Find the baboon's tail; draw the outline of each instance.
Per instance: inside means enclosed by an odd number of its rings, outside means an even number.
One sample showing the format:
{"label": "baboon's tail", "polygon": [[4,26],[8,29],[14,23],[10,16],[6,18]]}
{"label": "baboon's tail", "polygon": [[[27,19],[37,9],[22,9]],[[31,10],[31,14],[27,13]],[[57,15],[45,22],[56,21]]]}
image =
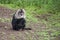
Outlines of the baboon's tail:
{"label": "baboon's tail", "polygon": [[30,28],[23,28],[26,30],[33,30]]}

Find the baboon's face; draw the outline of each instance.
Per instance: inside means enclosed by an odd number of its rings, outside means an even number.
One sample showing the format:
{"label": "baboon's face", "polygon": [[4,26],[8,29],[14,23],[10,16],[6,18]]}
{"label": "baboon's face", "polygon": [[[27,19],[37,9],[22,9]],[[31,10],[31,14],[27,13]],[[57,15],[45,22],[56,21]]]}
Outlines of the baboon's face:
{"label": "baboon's face", "polygon": [[21,9],[17,10],[17,11],[15,15],[15,17],[19,19],[20,18],[25,18],[25,10],[24,9]]}
{"label": "baboon's face", "polygon": [[24,15],[24,11],[21,9],[18,13],[18,15],[23,16]]}

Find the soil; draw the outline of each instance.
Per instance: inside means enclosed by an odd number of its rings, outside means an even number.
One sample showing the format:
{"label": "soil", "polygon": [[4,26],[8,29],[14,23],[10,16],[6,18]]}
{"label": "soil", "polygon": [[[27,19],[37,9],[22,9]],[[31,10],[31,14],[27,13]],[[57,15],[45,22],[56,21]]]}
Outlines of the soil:
{"label": "soil", "polygon": [[[30,22],[26,23],[29,24],[25,27],[27,28],[31,28],[33,30],[25,30],[23,31],[19,30],[21,31],[16,31],[12,30],[11,22],[0,22],[0,40],[41,40],[39,39],[44,40],[44,36],[42,34],[42,36],[38,34],[41,32],[47,30],[45,29],[49,29],[45,27],[47,26],[44,24],[39,23],[41,22],[37,23]],[[0,18],[4,19],[2,18],[8,18],[8,19],[12,18],[12,14],[16,11],[15,10],[11,10],[11,9],[0,6]]]}
{"label": "soil", "polygon": [[[0,40],[29,40],[30,39],[29,36],[32,37],[30,36],[34,36],[38,37],[35,35],[34,34],[34,29],[32,30],[25,30],[23,31],[19,30],[21,31],[16,31],[12,30],[11,22],[0,22]],[[4,19],[5,18],[12,18],[12,14],[16,11],[14,10],[13,10],[0,6],[0,18]],[[33,25],[29,25],[30,28],[33,28],[31,26]],[[30,34],[31,35],[29,35],[29,34]],[[37,39],[35,38],[37,40],[38,38]]]}

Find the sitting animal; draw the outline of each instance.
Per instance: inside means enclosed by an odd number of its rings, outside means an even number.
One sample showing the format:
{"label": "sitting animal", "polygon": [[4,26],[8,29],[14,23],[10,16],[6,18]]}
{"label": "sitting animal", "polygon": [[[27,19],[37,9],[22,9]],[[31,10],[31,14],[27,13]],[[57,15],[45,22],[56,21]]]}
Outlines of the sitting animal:
{"label": "sitting animal", "polygon": [[26,22],[25,17],[26,17],[25,14],[25,10],[23,9],[19,9],[14,13],[16,14],[13,14],[12,22],[12,26],[13,30],[17,30],[17,31],[21,29],[24,30]]}

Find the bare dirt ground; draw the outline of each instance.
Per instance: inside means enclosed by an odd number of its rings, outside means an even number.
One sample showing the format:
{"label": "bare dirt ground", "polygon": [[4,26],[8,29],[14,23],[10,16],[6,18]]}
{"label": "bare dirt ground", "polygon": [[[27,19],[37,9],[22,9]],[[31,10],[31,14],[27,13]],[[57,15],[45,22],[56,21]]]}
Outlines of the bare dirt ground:
{"label": "bare dirt ground", "polygon": [[[0,21],[0,40],[48,40],[49,39],[50,40],[50,30],[49,31],[46,31],[46,29],[50,29],[46,27],[46,25],[45,24],[41,24],[40,22],[39,23],[28,22],[26,27],[29,27],[32,28],[32,30],[24,30],[24,31],[14,31],[14,30],[12,30],[11,22],[8,22],[8,21],[5,22],[6,19],[9,19],[12,18],[12,15],[11,14],[13,14],[16,11],[0,6],[0,19],[4,20],[2,22]],[[46,33],[47,36],[44,35],[43,33]],[[5,18],[7,18],[5,19]],[[47,38],[49,38],[47,39]]]}
{"label": "bare dirt ground", "polygon": [[[34,40],[35,39],[35,40],[38,40],[38,36],[37,35],[35,35],[35,33],[34,33],[35,30],[33,29],[33,30],[25,30],[25,31],[14,31],[14,30],[12,30],[11,22],[0,22],[0,40]],[[12,18],[12,15],[10,15],[14,13],[14,11],[10,9],[3,7],[2,6],[0,7],[0,18],[3,19],[3,21],[4,21],[4,18],[9,19]],[[35,25],[35,24],[29,25],[30,28],[32,28],[31,26]],[[37,26],[37,25],[36,26]]]}

